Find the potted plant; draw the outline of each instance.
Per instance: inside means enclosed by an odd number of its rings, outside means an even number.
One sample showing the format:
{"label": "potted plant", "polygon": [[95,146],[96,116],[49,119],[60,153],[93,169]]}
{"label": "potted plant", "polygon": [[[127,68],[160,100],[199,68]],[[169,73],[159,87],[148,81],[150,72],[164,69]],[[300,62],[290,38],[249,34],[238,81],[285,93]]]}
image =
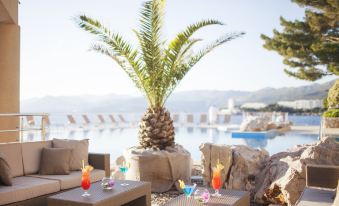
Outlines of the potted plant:
{"label": "potted plant", "polygon": [[327,128],[339,128],[339,80],[336,80],[336,82],[334,84],[330,89],[328,93],[328,95],[326,103],[327,103],[328,109],[323,115],[324,121],[324,127]]}
{"label": "potted plant", "polygon": [[[77,25],[81,28],[97,37],[97,42],[93,45],[91,49],[107,56],[116,62],[123,69],[146,98],[148,103],[148,108],[142,118],[139,127],[139,137],[140,145],[137,149],[157,151],[171,151],[171,156],[175,150],[175,135],[173,123],[169,112],[165,107],[165,102],[179,83],[195,64],[203,57],[217,47],[227,42],[243,35],[245,33],[232,33],[226,34],[195,52],[191,49],[203,40],[192,36],[199,30],[210,25],[223,25],[223,23],[217,20],[203,20],[189,26],[181,32],[180,31],[172,41],[162,41],[163,10],[165,5],[165,0],[154,0],[144,2],[140,14],[140,26],[139,30],[133,30],[137,38],[139,43],[138,47],[134,47],[123,38],[120,34],[112,32],[98,21],[85,15],[81,15],[76,18]],[[140,155],[125,161],[131,161],[131,171],[127,174],[133,174],[133,171],[139,170],[132,178],[152,181],[152,191],[160,191],[167,190],[163,188],[156,189],[156,178],[161,178],[168,179],[164,173],[160,175],[155,173],[161,173],[162,168],[161,164],[165,164],[163,159],[156,157],[144,161],[142,157],[149,155],[134,152],[132,153]],[[165,161],[170,170],[174,167],[188,167],[187,160],[181,161],[180,165],[173,165],[175,159],[179,161],[180,157],[172,156],[172,160]],[[179,178],[183,179],[180,173],[176,175],[172,174],[172,185]],[[160,152],[160,156],[163,157],[165,153]],[[151,155],[157,155],[153,151]],[[162,182],[160,186],[165,185]],[[148,166],[144,166],[147,162]]]}

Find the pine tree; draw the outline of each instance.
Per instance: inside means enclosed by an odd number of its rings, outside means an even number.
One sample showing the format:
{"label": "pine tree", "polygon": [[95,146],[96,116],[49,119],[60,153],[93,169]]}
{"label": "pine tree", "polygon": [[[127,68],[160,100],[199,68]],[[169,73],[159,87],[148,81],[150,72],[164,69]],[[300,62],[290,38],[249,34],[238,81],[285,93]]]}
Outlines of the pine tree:
{"label": "pine tree", "polygon": [[291,0],[300,6],[306,8],[305,12],[305,16],[303,20],[288,21],[282,17],[280,19],[284,31],[280,32],[274,29],[272,38],[262,34],[261,38],[265,41],[264,48],[278,52],[282,56],[284,57],[283,63],[292,68],[284,70],[287,74],[296,78],[305,80],[314,81],[320,79],[325,76],[334,75],[339,76],[339,0]]}

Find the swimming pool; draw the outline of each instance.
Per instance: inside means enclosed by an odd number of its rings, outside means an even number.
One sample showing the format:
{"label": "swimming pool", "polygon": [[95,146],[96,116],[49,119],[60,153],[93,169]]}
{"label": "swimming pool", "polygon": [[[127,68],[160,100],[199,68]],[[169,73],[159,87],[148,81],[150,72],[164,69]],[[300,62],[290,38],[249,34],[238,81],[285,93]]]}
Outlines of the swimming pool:
{"label": "swimming pool", "polygon": [[[289,132],[284,135],[266,138],[232,138],[230,132],[226,132],[215,129],[191,128],[181,127],[176,129],[176,142],[184,146],[191,154],[194,161],[200,161],[200,155],[199,146],[203,143],[209,142],[217,144],[238,145],[247,145],[254,148],[265,148],[270,154],[274,154],[278,152],[284,151],[296,145],[314,142],[318,140],[318,135],[306,134],[301,134]],[[111,162],[115,161],[118,156],[122,155],[124,149],[137,145],[138,141],[137,132],[138,134],[138,128],[113,129],[101,129],[96,128],[89,130],[83,130],[79,129],[75,130],[55,129],[51,130],[47,137],[48,139],[57,138],[81,139],[86,138],[90,139],[89,150],[93,152],[110,153],[111,155]],[[24,138],[25,141],[40,140],[40,134],[27,133]]]}

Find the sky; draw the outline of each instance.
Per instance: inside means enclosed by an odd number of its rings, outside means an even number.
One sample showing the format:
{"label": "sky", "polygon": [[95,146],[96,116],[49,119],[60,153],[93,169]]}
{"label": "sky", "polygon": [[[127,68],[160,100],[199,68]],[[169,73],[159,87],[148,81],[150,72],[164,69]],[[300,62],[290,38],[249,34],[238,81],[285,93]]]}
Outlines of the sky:
{"label": "sky", "polygon": [[[99,95],[114,93],[134,96],[140,94],[131,81],[119,66],[107,57],[88,50],[90,46],[94,41],[94,37],[78,28],[72,19],[77,15],[84,14],[99,20],[112,30],[121,34],[133,44],[137,43],[132,29],[138,28],[138,21],[142,0],[47,0],[21,0],[19,7],[19,23],[21,27],[21,99],[46,96]],[[264,49],[260,34],[266,34],[271,36],[274,28],[281,29],[279,19],[280,15],[289,20],[302,19],[304,15],[304,10],[288,0],[168,0],[165,9],[165,19],[163,33],[164,39],[171,39],[188,25],[203,19],[217,19],[223,21],[227,26],[208,27],[194,36],[202,39],[207,43],[225,33],[242,31],[246,33],[243,37],[231,41],[213,51],[205,57],[190,71],[179,85],[175,91],[200,90],[243,90],[252,91],[267,87],[272,87],[276,88],[311,84],[310,82],[298,80],[287,76],[282,70],[287,67],[282,63],[282,57],[274,52]],[[316,82],[321,83],[334,78],[326,78]]]}

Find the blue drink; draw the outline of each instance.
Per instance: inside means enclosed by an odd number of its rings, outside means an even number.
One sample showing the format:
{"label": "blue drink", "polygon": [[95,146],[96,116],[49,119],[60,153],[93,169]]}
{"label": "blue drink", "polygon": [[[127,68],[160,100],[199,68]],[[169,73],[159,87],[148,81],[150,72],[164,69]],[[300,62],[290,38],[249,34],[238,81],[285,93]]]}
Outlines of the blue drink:
{"label": "blue drink", "polygon": [[186,185],[184,189],[183,190],[184,194],[188,197],[190,197],[193,192],[195,188],[195,185],[191,186],[193,185]]}
{"label": "blue drink", "polygon": [[128,167],[124,166],[119,166],[119,168],[120,172],[125,173],[128,171]]}
{"label": "blue drink", "polygon": [[[125,166],[119,166],[120,173],[121,172],[124,174],[128,171],[129,167]],[[130,184],[126,183],[123,183],[119,185],[123,186],[127,186]]]}

